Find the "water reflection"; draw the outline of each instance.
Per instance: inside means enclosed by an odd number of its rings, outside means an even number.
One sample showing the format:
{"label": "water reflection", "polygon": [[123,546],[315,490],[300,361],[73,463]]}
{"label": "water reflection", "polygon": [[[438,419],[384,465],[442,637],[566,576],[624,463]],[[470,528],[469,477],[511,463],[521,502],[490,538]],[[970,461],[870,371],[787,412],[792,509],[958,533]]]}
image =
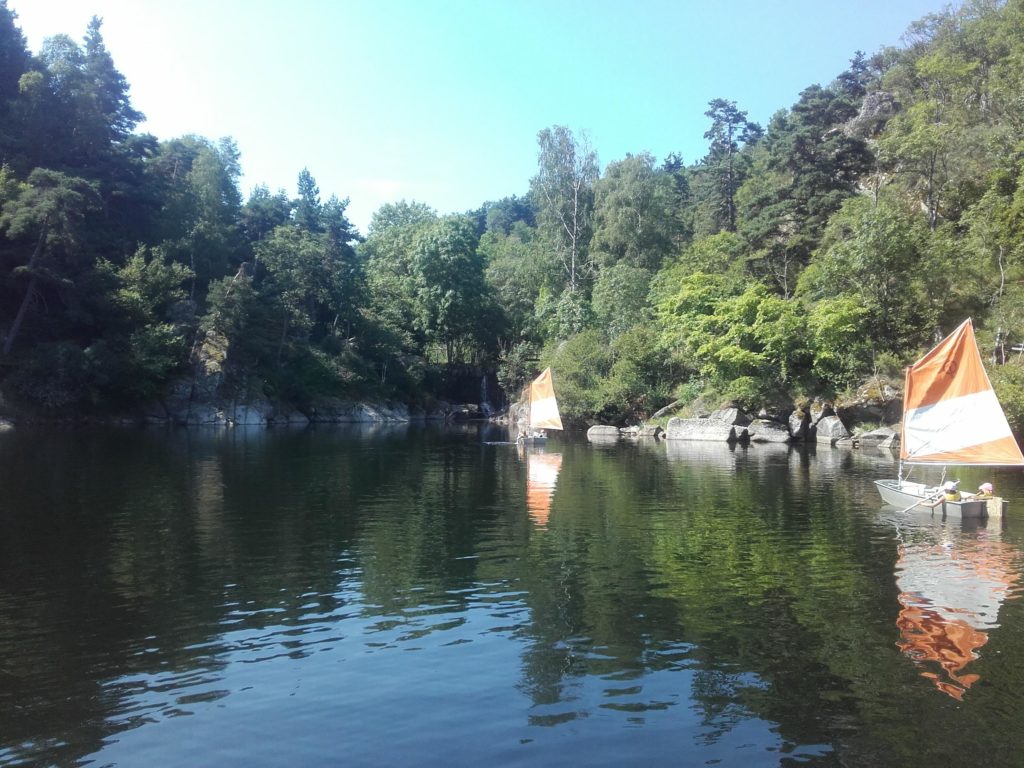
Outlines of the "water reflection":
{"label": "water reflection", "polygon": [[546,527],[550,514],[550,509],[562,463],[562,454],[552,453],[520,446],[519,455],[526,465],[527,472],[526,501],[529,514],[534,523],[541,527]]}
{"label": "water reflection", "polygon": [[980,649],[988,643],[991,631],[997,627],[1000,607],[1013,594],[1020,575],[1020,551],[1001,540],[1000,521],[992,521],[992,526],[970,521],[950,521],[906,526],[900,540],[896,574],[900,609],[896,624],[900,631],[899,649],[920,667],[922,676],[931,679],[938,690],[958,700],[980,679],[980,675],[967,669],[980,655]]}
{"label": "water reflection", "polygon": [[725,469],[734,468],[737,462],[744,457],[749,449],[745,446],[724,442],[683,441],[673,440],[664,442],[666,457],[671,461],[681,462],[690,465],[707,465]]}
{"label": "water reflection", "polygon": [[[881,521],[874,494],[875,460],[849,451],[762,445],[644,443],[597,447],[561,436],[542,450],[490,444],[500,434],[456,428],[136,432],[0,437],[0,764],[446,764],[457,742],[459,764],[563,764],[568,750],[579,764],[890,765],[974,755],[970,732],[999,732],[1001,755],[1021,754],[1016,695],[1024,685],[1024,616],[1013,597],[1018,589],[1020,529],[966,531],[923,520]],[[917,668],[895,645],[897,615],[909,606],[931,623],[902,621],[916,639],[953,617],[987,639],[960,668],[922,657]],[[913,557],[952,560],[959,580],[976,585],[963,594],[930,592],[912,566]],[[962,691],[979,674],[961,711],[920,678],[921,670]],[[1014,480],[996,479],[1010,493]]]}

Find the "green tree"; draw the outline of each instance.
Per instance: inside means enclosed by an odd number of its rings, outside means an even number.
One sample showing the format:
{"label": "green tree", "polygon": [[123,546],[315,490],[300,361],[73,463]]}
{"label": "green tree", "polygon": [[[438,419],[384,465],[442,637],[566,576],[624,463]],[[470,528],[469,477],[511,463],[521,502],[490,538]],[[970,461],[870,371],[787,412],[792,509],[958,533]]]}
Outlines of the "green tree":
{"label": "green tree", "polygon": [[863,329],[869,315],[869,310],[863,306],[859,297],[851,295],[839,295],[819,302],[812,308],[807,320],[808,342],[813,358],[813,369],[816,376],[828,387],[836,392],[854,384],[870,371],[871,355],[871,344]]}
{"label": "green tree", "polygon": [[728,284],[740,286],[749,280],[746,269],[747,257],[747,246],[741,237],[734,233],[722,232],[696,241],[671,262],[665,265],[655,276],[652,282],[652,287],[656,301],[673,292],[684,278],[697,273],[720,275]]}
{"label": "green tree", "polygon": [[909,349],[915,349],[929,338],[943,315],[942,298],[947,295],[950,278],[948,269],[929,263],[927,231],[909,210],[885,197],[876,202],[859,196],[848,200],[828,225],[820,248],[799,281],[798,294],[814,301],[837,296],[857,297],[868,313],[861,331],[875,344],[875,350],[904,354]]}
{"label": "green tree", "polygon": [[[381,330],[380,338],[387,341],[387,348],[393,350],[396,344],[402,355],[423,355],[426,339],[419,321],[416,272],[413,263],[415,242],[420,233],[438,221],[437,213],[423,203],[403,202],[384,205],[372,215],[367,239],[358,247],[364,266],[370,298],[368,313],[370,322]],[[378,361],[382,368],[387,362],[382,358]]]}
{"label": "green tree", "polygon": [[62,288],[66,287],[75,271],[73,262],[79,254],[79,236],[86,213],[98,205],[98,195],[95,187],[82,179],[43,169],[35,169],[18,195],[4,204],[0,217],[0,229],[6,232],[7,237],[20,245],[24,256],[22,264],[16,267],[6,279],[27,280],[19,307],[8,328],[3,346],[3,355],[9,355],[33,304],[44,287],[55,291],[55,299],[60,297]]}
{"label": "green tree", "polygon": [[345,277],[341,263],[333,255],[324,238],[293,224],[278,227],[256,247],[257,254],[266,271],[258,292],[276,308],[280,316],[281,328],[275,359],[280,361],[286,345],[291,338],[307,343],[312,338],[322,338],[328,331],[332,318],[337,316],[339,296]]}
{"label": "green tree", "polygon": [[455,362],[464,350],[471,347],[484,327],[482,322],[491,310],[491,300],[484,274],[484,261],[477,251],[475,232],[470,220],[465,217],[446,217],[422,232],[414,243],[413,258],[420,323],[428,338],[443,347],[447,364]]}
{"label": "green tree", "polygon": [[254,244],[263,240],[277,227],[291,220],[293,205],[283,189],[272,195],[266,185],[257,185],[253,189],[240,212],[240,225],[249,243]]}
{"label": "green tree", "polygon": [[238,180],[241,172],[237,148],[232,139],[223,139],[217,144],[193,135],[163,143],[149,165],[153,182],[162,203],[154,228],[154,239],[161,243],[172,260],[186,264],[194,276],[190,291],[192,299],[201,300],[210,281],[234,272],[246,252],[239,223],[241,219],[241,196],[238,190]]}
{"label": "green tree", "polygon": [[173,373],[187,360],[191,327],[178,322],[187,294],[182,286],[192,277],[185,266],[169,262],[159,249],[152,250],[142,247],[120,267],[108,261],[99,261],[96,275],[111,286],[100,298],[106,305],[99,310],[103,315],[103,336],[85,350],[91,361],[93,384],[113,402],[123,407],[124,401],[142,402],[157,395]]}
{"label": "green tree", "polygon": [[309,232],[320,232],[323,228],[322,216],[323,210],[319,195],[320,190],[308,169],[304,168],[300,173],[298,179],[298,197],[294,203],[294,220],[295,224]]}
{"label": "green tree", "polygon": [[[29,70],[31,58],[24,35],[16,23],[17,14],[10,10],[6,0],[0,0],[0,146],[6,148],[5,154],[10,155],[12,149],[21,145],[24,137],[14,119],[14,106],[20,94],[19,84],[23,75]],[[12,164],[15,159],[8,156],[2,161],[6,164]]]}
{"label": "green tree", "polygon": [[44,166],[73,170],[85,177],[95,177],[119,150],[143,116],[131,106],[126,80],[115,67],[101,35],[101,20],[94,16],[88,26],[83,49],[67,35],[57,35],[45,40],[39,56],[40,69],[26,73],[20,80],[23,125],[29,167]]}
{"label": "green tree", "polygon": [[682,233],[679,220],[674,214],[675,186],[673,177],[656,169],[654,157],[647,152],[635,156],[629,155],[623,160],[608,165],[602,178],[595,183],[594,227],[591,248],[595,261],[603,268],[622,262],[655,272],[672,251]]}
{"label": "green tree", "polygon": [[507,235],[511,233],[514,227],[520,223],[531,229],[536,226],[536,215],[529,196],[521,197],[513,195],[492,203],[486,203],[482,206],[477,215],[483,219],[483,226],[477,228],[481,235],[485,232],[494,232]]}
{"label": "green tree", "polygon": [[659,305],[663,344],[677,351],[689,367],[711,382],[725,395],[751,407],[805,382],[809,370],[811,354],[806,343],[806,329],[803,309],[799,304],[771,295],[767,287],[759,283],[753,283],[740,293],[733,292],[722,278],[698,273],[685,279],[679,291]]}
{"label": "green tree", "polygon": [[547,347],[541,357],[540,366],[552,366],[558,375],[557,382],[559,405],[563,420],[570,423],[574,421],[580,422],[588,417],[598,414],[604,406],[604,399],[601,393],[601,386],[611,372],[614,357],[604,335],[595,328],[571,336],[563,342]]}
{"label": "green tree", "polygon": [[[828,89],[815,85],[803,90],[799,100],[788,113],[778,113],[772,119],[766,136],[757,149],[750,176],[736,195],[739,212],[738,230],[752,250],[751,270],[757,277],[773,281],[784,296],[790,295],[800,272],[817,246],[829,218],[855,191],[858,180],[870,169],[872,158],[863,139],[847,135],[841,126],[856,114],[857,106],[848,90]],[[847,89],[860,90],[858,75],[851,72]]]}
{"label": "green tree", "polygon": [[686,168],[681,153],[670,153],[662,163],[661,171],[668,176],[671,183],[671,210],[674,221],[671,228],[674,233],[674,245],[676,252],[691,243],[694,233],[694,202],[691,186],[689,170]]}
{"label": "green tree", "polygon": [[127,80],[116,68],[101,34],[102,19],[93,15],[88,25],[84,41],[83,73],[89,92],[83,108],[91,111],[96,124],[104,129],[98,140],[98,148],[104,148],[126,140],[144,116],[132,106],[129,95],[129,86]]}
{"label": "green tree", "polygon": [[620,262],[606,269],[602,269],[593,290],[592,305],[596,321],[601,329],[613,339],[645,320],[648,314],[648,297],[652,276],[650,271],[624,262]]}
{"label": "green tree", "polygon": [[748,173],[750,162],[742,148],[755,144],[763,134],[760,126],[747,120],[747,113],[738,109],[736,103],[722,99],[713,99],[705,114],[713,122],[703,137],[709,141],[709,149],[699,166],[695,180],[695,191],[699,221],[698,235],[713,234],[722,231],[736,231],[736,194]]}
{"label": "green tree", "polygon": [[538,174],[531,180],[531,192],[538,215],[539,226],[562,263],[569,292],[576,293],[593,272],[593,266],[588,250],[591,233],[594,199],[593,188],[599,174],[597,156],[585,142],[577,140],[566,126],[555,126],[539,132]]}
{"label": "green tree", "polygon": [[485,277],[506,318],[507,336],[505,346],[529,340],[538,342],[541,331],[536,316],[537,299],[544,288],[549,291],[559,284],[559,266],[551,261],[549,254],[542,246],[534,231],[526,227],[517,227],[508,236],[492,230],[487,232],[480,239],[478,251],[485,261]]}

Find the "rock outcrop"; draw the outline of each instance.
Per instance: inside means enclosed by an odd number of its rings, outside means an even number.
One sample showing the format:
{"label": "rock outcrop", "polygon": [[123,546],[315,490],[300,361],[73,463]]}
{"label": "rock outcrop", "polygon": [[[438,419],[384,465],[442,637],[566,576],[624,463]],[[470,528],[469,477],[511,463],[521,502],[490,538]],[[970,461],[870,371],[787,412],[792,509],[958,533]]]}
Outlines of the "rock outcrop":
{"label": "rock outcrop", "polygon": [[587,432],[587,440],[593,442],[613,442],[618,441],[620,434],[619,428],[608,425],[596,425],[589,428]]}
{"label": "rock outcrop", "polygon": [[865,95],[858,114],[844,125],[842,129],[847,136],[868,139],[877,137],[890,119],[899,111],[899,104],[894,95],[885,91],[873,91]]}
{"label": "rock outcrop", "polygon": [[786,443],[792,439],[788,425],[767,419],[756,419],[747,426],[748,435],[751,442],[763,442]]}
{"label": "rock outcrop", "polygon": [[810,414],[801,408],[797,408],[789,415],[788,422],[789,432],[793,441],[803,441],[807,439],[810,426]]}
{"label": "rock outcrop", "polygon": [[740,427],[740,433],[735,425],[711,418],[695,419],[673,418],[669,420],[665,434],[667,440],[713,441],[718,442],[734,441],[745,438],[747,433],[745,427]]}
{"label": "rock outcrop", "polygon": [[902,418],[902,395],[894,386],[873,378],[858,388],[853,396],[836,404],[836,413],[848,424],[868,423],[877,424],[894,424]]}
{"label": "rock outcrop", "polygon": [[740,408],[733,406],[713,411],[706,419],[712,422],[730,425],[745,426],[751,423],[752,418]]}
{"label": "rock outcrop", "polygon": [[815,439],[818,444],[823,444],[834,445],[838,440],[842,440],[850,438],[850,434],[840,418],[837,416],[827,416],[818,421],[815,427]]}
{"label": "rock outcrop", "polygon": [[895,448],[899,446],[900,437],[898,432],[893,427],[882,427],[871,431],[855,435],[853,438],[854,443],[859,447]]}

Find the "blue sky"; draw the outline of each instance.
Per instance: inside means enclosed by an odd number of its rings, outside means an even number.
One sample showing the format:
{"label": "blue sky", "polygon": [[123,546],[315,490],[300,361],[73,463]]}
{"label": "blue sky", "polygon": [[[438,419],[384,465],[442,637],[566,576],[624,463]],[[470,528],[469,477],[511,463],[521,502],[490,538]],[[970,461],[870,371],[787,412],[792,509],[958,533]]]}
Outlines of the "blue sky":
{"label": "blue sky", "polygon": [[358,0],[7,0],[35,53],[46,36],[65,33],[80,41],[92,14],[104,18],[103,35],[116,63],[131,85],[133,102],[149,119],[139,128],[166,139],[192,132],[209,138],[234,137],[242,154],[244,194],[259,183],[294,194],[297,174],[308,166],[325,197],[350,197],[349,218],[363,231],[379,205],[403,199],[424,202],[442,213],[461,212],[508,195],[525,193],[536,169],[537,131],[559,123],[588,136],[603,165],[648,150],[660,160],[675,150],[689,163],[704,155],[707,101],[727,97],[764,126],[774,111],[791,106],[805,86],[832,81],[857,49],[870,53],[898,42],[909,23],[944,6],[940,0],[743,0],[698,2],[661,0]]}

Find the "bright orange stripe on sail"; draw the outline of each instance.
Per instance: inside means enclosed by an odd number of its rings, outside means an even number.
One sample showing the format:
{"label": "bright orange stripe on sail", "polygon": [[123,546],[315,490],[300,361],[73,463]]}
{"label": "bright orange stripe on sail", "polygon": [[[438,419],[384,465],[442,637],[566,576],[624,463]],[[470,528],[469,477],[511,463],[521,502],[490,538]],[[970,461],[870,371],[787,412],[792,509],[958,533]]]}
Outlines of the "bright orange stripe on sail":
{"label": "bright orange stripe on sail", "polygon": [[907,373],[904,408],[905,412],[944,400],[989,390],[991,386],[978,352],[972,322],[968,318],[957,329],[933,349],[909,368]]}

